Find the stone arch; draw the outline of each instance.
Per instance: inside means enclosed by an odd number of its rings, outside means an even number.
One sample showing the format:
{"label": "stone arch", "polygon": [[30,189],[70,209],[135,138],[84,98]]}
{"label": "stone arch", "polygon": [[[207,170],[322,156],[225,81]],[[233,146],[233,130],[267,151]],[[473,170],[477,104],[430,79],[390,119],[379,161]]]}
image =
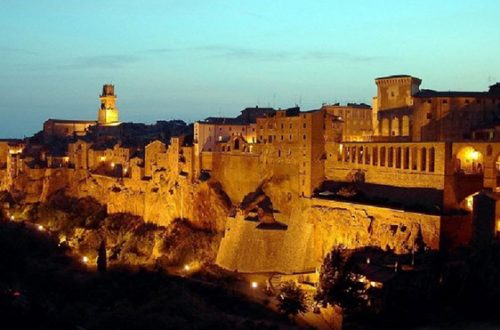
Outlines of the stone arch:
{"label": "stone arch", "polygon": [[398,136],[400,135],[400,131],[399,118],[394,116],[391,122],[391,136]]}
{"label": "stone arch", "polygon": [[402,131],[401,135],[404,136],[410,136],[410,118],[408,115],[404,115],[402,118]]}
{"label": "stone arch", "polygon": [[421,156],[420,159],[420,170],[422,171],[426,171],[427,169],[427,150],[424,146],[420,151]]}
{"label": "stone arch", "polygon": [[381,122],[381,135],[384,136],[390,136],[390,123],[388,118],[383,118]]}
{"label": "stone arch", "polygon": [[484,168],[484,159],[483,154],[475,149],[471,146],[465,146],[459,150],[456,156],[455,167],[455,172],[461,174],[483,174]]}

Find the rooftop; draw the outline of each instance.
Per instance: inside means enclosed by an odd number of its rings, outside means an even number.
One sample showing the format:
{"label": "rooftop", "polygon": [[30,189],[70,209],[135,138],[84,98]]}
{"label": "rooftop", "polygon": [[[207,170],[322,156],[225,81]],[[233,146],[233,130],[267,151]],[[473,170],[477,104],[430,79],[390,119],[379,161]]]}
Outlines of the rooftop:
{"label": "rooftop", "polygon": [[420,80],[419,78],[404,74],[400,74],[398,75],[392,75],[386,76],[375,78],[376,82],[377,80],[388,79],[405,78],[411,78],[415,79]]}
{"label": "rooftop", "polygon": [[49,119],[45,122],[63,123],[78,123],[91,124],[95,124],[98,122],[94,120],[75,120],[57,119]]}

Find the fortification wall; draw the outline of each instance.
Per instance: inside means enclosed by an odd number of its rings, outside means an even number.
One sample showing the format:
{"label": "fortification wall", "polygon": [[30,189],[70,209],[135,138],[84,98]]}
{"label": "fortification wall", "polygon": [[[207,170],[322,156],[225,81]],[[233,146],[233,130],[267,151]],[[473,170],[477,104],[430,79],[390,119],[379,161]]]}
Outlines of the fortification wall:
{"label": "fortification wall", "polygon": [[221,242],[216,264],[224,268],[244,272],[275,272],[290,273],[310,271],[320,266],[325,255],[336,245],[343,245],[349,248],[356,248],[370,246],[393,250],[397,253],[410,253],[419,240],[432,249],[438,249],[440,245],[440,224],[441,218],[437,216],[414,213],[379,207],[316,199],[302,199],[293,206],[289,219],[278,219],[289,227],[285,230],[259,229],[257,223],[246,220],[241,216],[228,219],[224,237]]}

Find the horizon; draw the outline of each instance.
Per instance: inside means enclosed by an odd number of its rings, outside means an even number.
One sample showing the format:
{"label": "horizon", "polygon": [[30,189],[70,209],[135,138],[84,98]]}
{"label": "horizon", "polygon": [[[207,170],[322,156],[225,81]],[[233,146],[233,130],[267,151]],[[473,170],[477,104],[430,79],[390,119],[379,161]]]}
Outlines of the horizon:
{"label": "horizon", "polygon": [[43,122],[50,118],[92,120],[97,117],[98,97],[103,84],[111,83],[116,86],[117,104],[123,122],[153,123],[159,120],[180,119],[190,123],[211,116],[236,116],[243,108],[255,106],[285,108],[298,105],[304,110],[315,109],[326,103],[365,103],[370,105],[376,90],[374,79],[381,76],[408,74],[423,79],[423,89],[485,91],[500,79],[500,63],[496,58],[500,49],[495,37],[500,31],[496,18],[500,12],[500,3],[490,0],[479,3],[444,1],[437,4],[427,0],[412,4],[390,1],[380,9],[375,2],[321,1],[305,4],[298,1],[269,3],[259,0],[248,4],[235,4],[227,1],[175,3],[171,1],[151,1],[141,4],[112,0],[102,3],[94,1],[61,5],[56,1],[28,1],[21,3],[7,0],[2,3],[0,27],[9,32],[0,35],[0,138],[18,138],[31,135],[41,130]]}

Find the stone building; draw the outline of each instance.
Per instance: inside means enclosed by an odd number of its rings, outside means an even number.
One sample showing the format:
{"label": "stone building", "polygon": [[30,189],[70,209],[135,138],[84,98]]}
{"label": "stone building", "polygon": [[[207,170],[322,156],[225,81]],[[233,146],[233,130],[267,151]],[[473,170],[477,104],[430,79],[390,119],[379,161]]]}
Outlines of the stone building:
{"label": "stone building", "polygon": [[98,117],[97,121],[93,120],[74,120],[50,119],[45,122],[43,126],[43,133],[46,140],[52,137],[63,137],[84,136],[88,133],[90,128],[97,125],[104,126],[116,126],[120,124],[119,119],[119,111],[116,107],[116,96],[114,93],[114,85],[107,84],[103,86],[103,91],[99,98],[100,100],[100,107],[98,111]]}
{"label": "stone building", "polygon": [[102,94],[99,96],[100,102],[100,107],[98,111],[98,124],[105,126],[115,126],[120,124],[119,119],[119,111],[116,107],[116,96],[114,92],[114,85],[108,84],[103,86]]}
{"label": "stone building", "polygon": [[322,106],[326,113],[339,122],[341,127],[341,140],[349,142],[352,141],[370,141],[373,135],[372,114],[372,109],[369,105],[363,104],[356,104],[350,103],[344,106],[339,104],[327,105]]}

